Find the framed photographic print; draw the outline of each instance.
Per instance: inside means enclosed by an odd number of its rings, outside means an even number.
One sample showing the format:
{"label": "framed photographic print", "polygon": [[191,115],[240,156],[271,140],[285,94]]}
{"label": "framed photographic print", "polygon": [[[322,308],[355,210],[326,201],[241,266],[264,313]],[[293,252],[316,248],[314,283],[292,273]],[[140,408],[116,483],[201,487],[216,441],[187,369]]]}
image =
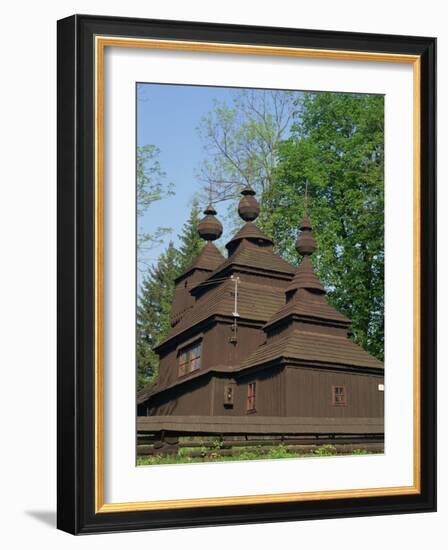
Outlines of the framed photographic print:
{"label": "framed photographic print", "polygon": [[428,38],[75,15],[58,22],[58,527],[73,534],[432,511],[436,508],[435,275],[435,38]]}

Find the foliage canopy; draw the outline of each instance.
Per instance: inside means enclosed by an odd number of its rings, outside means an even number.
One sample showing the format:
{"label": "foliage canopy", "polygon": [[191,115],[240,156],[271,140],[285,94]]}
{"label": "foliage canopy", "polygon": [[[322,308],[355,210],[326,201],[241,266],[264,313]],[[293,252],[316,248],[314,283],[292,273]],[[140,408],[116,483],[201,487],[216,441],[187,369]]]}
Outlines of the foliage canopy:
{"label": "foliage canopy", "polygon": [[292,261],[297,261],[294,246],[298,223],[304,212],[305,185],[308,181],[309,210],[319,247],[314,259],[316,268],[328,292],[329,300],[335,307],[352,319],[354,339],[378,358],[383,359],[384,317],[384,104],[382,96],[355,94],[307,93],[296,106],[290,138],[280,144],[276,180],[265,200],[269,217],[264,223],[264,228],[274,240],[280,254]]}

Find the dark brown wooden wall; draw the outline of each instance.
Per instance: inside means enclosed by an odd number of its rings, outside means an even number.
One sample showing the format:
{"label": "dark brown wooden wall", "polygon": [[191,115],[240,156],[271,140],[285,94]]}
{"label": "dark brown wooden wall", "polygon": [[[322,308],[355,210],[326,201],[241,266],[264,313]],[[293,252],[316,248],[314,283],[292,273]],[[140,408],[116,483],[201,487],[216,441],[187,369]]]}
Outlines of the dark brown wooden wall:
{"label": "dark brown wooden wall", "polygon": [[[242,381],[236,383],[233,377],[220,374],[213,376],[205,376],[188,384],[180,385],[152,398],[150,408],[146,410],[144,414],[155,415],[183,415],[244,416],[248,415],[273,416],[284,416],[286,411],[285,406],[285,382],[283,369],[276,368],[272,370],[261,372],[257,376],[247,377]],[[247,401],[248,383],[256,381],[256,411],[247,413]],[[234,381],[234,403],[232,407],[224,405],[224,387]]]}
{"label": "dark brown wooden wall", "polygon": [[263,343],[265,336],[263,332],[260,328],[237,325],[237,343],[231,343],[230,339],[233,333],[231,324],[221,323],[217,323],[207,334],[207,339],[204,338],[203,351],[204,367],[219,365],[238,366]]}
{"label": "dark brown wooden wall", "polygon": [[[231,324],[221,323],[217,323],[206,331],[197,334],[198,338],[202,333],[202,344],[201,368],[205,370],[211,367],[236,366],[240,364],[245,359],[264,341],[265,335],[259,328],[242,326],[238,327],[237,338],[237,343],[233,344],[229,340],[232,334]],[[177,347],[173,347],[161,357],[159,371],[159,387],[165,387],[174,383],[178,380],[178,368]],[[187,341],[193,341],[195,337],[191,336]]]}
{"label": "dark brown wooden wall", "polygon": [[[378,390],[378,385],[383,383],[384,379],[382,376],[365,374],[347,373],[338,373],[308,368],[286,367],[286,412],[287,416],[338,417],[382,417],[384,413],[384,392]],[[347,395],[347,406],[333,406],[332,401],[332,385],[345,385]]]}
{"label": "dark brown wooden wall", "polygon": [[[247,377],[242,381],[237,381],[234,387],[235,394],[233,407],[224,406],[224,389],[230,380],[222,377],[215,377],[213,384],[214,388],[213,397],[213,411],[215,416],[244,416],[248,415],[273,416],[283,416],[285,413],[284,402],[285,404],[285,391],[283,374],[282,369],[276,368],[268,372],[260,373],[256,376],[251,377]],[[255,412],[247,413],[247,403],[248,383],[256,381],[256,408]]]}
{"label": "dark brown wooden wall", "polygon": [[161,358],[159,368],[159,373],[158,378],[159,386],[164,387],[173,384],[177,380],[178,376],[178,368],[177,353],[176,348],[172,348],[169,352],[164,354]]}
{"label": "dark brown wooden wall", "polygon": [[159,396],[154,397],[151,401],[150,415],[176,415],[181,416],[200,415],[211,416],[211,382],[208,376],[201,379],[197,380],[191,382],[188,388],[182,388],[178,387],[163,393]]}
{"label": "dark brown wooden wall", "polygon": [[190,293],[191,288],[204,280],[209,275],[209,271],[195,270],[186,277],[176,283],[171,313],[172,318],[179,320],[179,315],[182,314],[194,304],[195,298]]}
{"label": "dark brown wooden wall", "polygon": [[[383,376],[366,374],[329,372],[322,369],[297,367],[269,369],[240,379],[220,373],[213,375],[207,375],[191,382],[177,386],[151,399],[150,415],[177,415],[238,416],[256,415],[263,416],[327,417],[384,417],[384,392],[378,390],[378,385],[383,383]],[[332,400],[332,387],[336,385],[342,385],[346,387],[347,406],[334,406]],[[256,412],[247,412],[247,401],[248,383],[256,381]],[[230,407],[224,405],[224,387],[234,381],[234,404]]]}

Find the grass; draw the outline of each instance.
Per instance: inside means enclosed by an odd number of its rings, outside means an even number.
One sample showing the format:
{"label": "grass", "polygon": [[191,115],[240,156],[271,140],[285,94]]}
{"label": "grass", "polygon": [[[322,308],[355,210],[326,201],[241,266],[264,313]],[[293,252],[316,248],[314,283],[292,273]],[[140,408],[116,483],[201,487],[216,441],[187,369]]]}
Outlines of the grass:
{"label": "grass", "polygon": [[[261,446],[252,447],[249,449],[241,449],[235,448],[232,456],[222,456],[218,453],[219,447],[215,450],[211,449],[197,447],[193,448],[181,448],[176,455],[168,456],[155,455],[151,456],[137,456],[137,465],[185,464],[190,463],[217,462],[270,459],[293,458],[320,457],[335,456],[338,454],[335,446],[331,445],[323,445],[310,452],[300,454],[291,452],[284,445],[280,444],[273,448],[267,449]],[[366,450],[360,448],[344,454],[349,455],[364,455],[371,454]],[[204,455],[201,457],[192,457],[187,455],[193,451],[200,452]]]}

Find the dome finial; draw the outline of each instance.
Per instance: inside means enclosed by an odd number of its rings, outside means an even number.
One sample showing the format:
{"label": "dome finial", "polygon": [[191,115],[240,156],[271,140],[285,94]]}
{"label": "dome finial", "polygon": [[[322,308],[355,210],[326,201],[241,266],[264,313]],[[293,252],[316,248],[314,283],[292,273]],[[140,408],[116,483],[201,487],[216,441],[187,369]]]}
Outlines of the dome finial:
{"label": "dome finial", "polygon": [[305,184],[304,207],[304,216],[299,226],[300,231],[301,231],[296,241],[295,246],[298,253],[304,256],[308,256],[314,253],[317,248],[317,244],[315,240],[313,235],[311,223],[308,214],[308,180]]}
{"label": "dome finial", "polygon": [[254,221],[258,216],[260,211],[260,207],[258,202],[255,196],[255,192],[252,187],[248,184],[241,192],[242,197],[239,202],[238,208],[238,212],[240,216],[244,221],[249,222]]}
{"label": "dome finial", "polygon": [[217,213],[213,206],[211,202],[204,211],[205,216],[198,224],[197,228],[199,236],[203,239],[207,241],[213,241],[217,239],[222,235],[223,229],[222,225],[219,220],[215,217]]}

